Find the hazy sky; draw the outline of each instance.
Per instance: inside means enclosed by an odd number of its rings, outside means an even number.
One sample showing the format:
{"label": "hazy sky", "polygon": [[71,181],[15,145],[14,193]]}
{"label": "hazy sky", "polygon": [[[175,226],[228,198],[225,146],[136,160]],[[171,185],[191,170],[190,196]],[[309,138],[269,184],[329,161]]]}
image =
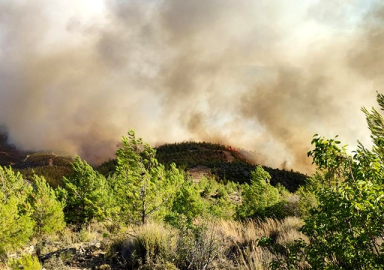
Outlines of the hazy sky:
{"label": "hazy sky", "polygon": [[98,162],[114,154],[117,141],[132,127],[140,137],[152,144],[190,140],[219,142],[258,152],[258,162],[277,167],[285,162],[289,168],[306,171],[310,162],[306,157],[313,134],[318,133],[328,137],[339,135],[343,142],[354,146],[357,139],[369,145],[370,141],[361,107],[375,105],[375,93],[382,90],[384,75],[384,9],[381,1],[347,0],[298,1],[294,0],[184,0],[121,1],[35,0],[0,0],[0,124],[6,125],[13,143],[27,150],[51,150],[80,155],[91,161]]}

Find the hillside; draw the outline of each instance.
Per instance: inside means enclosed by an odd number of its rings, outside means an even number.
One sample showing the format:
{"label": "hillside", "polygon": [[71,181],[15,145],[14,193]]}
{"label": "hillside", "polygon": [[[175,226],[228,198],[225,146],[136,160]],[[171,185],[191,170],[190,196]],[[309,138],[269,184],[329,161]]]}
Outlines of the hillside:
{"label": "hillside", "polygon": [[0,166],[11,166],[17,163],[22,161],[28,153],[27,152],[19,151],[16,147],[11,144],[8,143],[8,137],[6,133],[3,130],[3,133],[0,127]]}
{"label": "hillside", "polygon": [[34,152],[20,151],[13,145],[9,143],[6,133],[0,131],[0,166],[10,166],[15,170],[21,172],[25,178],[31,180],[34,174],[41,175],[45,177],[47,181],[51,186],[56,187],[62,183],[62,177],[71,174],[72,170],[71,161],[73,160],[69,157],[61,156],[54,153],[46,152]]}
{"label": "hillside", "polygon": [[[231,181],[241,183],[250,182],[251,171],[254,170],[257,164],[254,164],[245,158],[244,150],[240,151],[232,147],[223,145],[204,142],[184,142],[182,143],[166,144],[157,148],[157,159],[166,166],[174,162],[180,167],[195,171],[194,168],[210,169],[211,174],[224,181]],[[299,186],[304,185],[307,176],[298,172],[290,171],[262,166],[271,176],[271,184],[275,186],[278,182],[292,192],[296,190]]]}
{"label": "hillside", "polygon": [[25,178],[31,180],[34,174],[44,176],[47,181],[51,186],[56,187],[62,184],[62,180],[63,176],[69,176],[72,172],[72,167],[71,162],[73,161],[71,157],[60,156],[54,153],[44,152],[37,152],[26,155],[24,159],[14,164],[12,167],[23,174]]}
{"label": "hillside", "polygon": [[[224,182],[231,181],[241,183],[245,183],[250,181],[251,171],[254,170],[256,165],[246,159],[247,153],[243,150],[239,151],[235,148],[218,144],[203,142],[185,142],[181,143],[166,144],[157,148],[157,159],[166,166],[174,162],[180,167],[189,171],[194,178],[199,178],[203,175],[212,175]],[[62,177],[71,173],[72,169],[70,164],[72,160],[71,158],[58,155],[54,153],[42,152],[29,152],[21,151],[7,142],[7,134],[0,132],[0,166],[10,166],[24,174],[27,179],[31,179],[34,173],[39,175],[43,175],[52,186],[57,186],[61,184]],[[292,192],[305,183],[306,176],[298,172],[283,170],[264,166],[263,168],[271,175],[271,184],[276,185],[278,182]],[[112,173],[116,164],[116,160],[109,160],[98,167],[98,171],[105,175]]]}

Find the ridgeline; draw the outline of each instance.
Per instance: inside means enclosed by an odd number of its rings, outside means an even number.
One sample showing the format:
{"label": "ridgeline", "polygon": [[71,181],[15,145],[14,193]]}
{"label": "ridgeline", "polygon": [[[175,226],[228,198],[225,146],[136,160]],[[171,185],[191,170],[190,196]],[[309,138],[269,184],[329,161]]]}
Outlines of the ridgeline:
{"label": "ridgeline", "polygon": [[[167,166],[173,162],[178,166],[190,170],[201,168],[206,170],[209,169],[211,175],[215,176],[218,180],[226,182],[229,181],[240,183],[249,183],[251,178],[251,172],[255,169],[257,165],[246,159],[245,150],[238,150],[232,147],[218,144],[203,142],[183,142],[163,145],[157,148],[157,160]],[[305,184],[307,176],[301,173],[297,172],[263,166],[263,169],[267,171],[271,176],[271,184],[275,186],[278,182],[292,192],[296,191],[298,187]]]}
{"label": "ridgeline", "polygon": [[[197,175],[213,176],[217,180],[225,183],[229,181],[240,183],[250,183],[251,173],[258,165],[253,163],[246,158],[247,154],[245,150],[238,150],[232,147],[213,143],[203,142],[183,142],[163,145],[157,148],[156,156],[159,162],[168,167],[171,163],[175,163],[179,167],[189,171],[193,177],[198,177]],[[71,174],[72,170],[71,166],[72,158],[58,155],[54,153],[46,152],[32,152],[20,151],[14,146],[7,142],[7,135],[4,133],[0,133],[0,166],[10,166],[14,169],[21,172],[27,179],[32,178],[33,173],[44,176],[52,187],[56,187],[62,183],[62,177]],[[278,182],[292,192],[296,191],[300,185],[304,185],[307,176],[301,173],[297,172],[263,166],[263,167],[271,176],[271,184],[275,186]],[[115,171],[116,159],[111,159],[98,166],[97,170],[104,175],[108,175]]]}

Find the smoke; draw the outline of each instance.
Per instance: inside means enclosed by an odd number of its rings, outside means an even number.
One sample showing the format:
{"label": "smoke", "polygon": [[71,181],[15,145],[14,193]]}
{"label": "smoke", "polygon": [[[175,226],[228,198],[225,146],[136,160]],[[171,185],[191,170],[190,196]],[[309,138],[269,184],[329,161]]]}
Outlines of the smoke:
{"label": "smoke", "polygon": [[281,165],[306,172],[310,171],[310,161],[306,156],[313,133],[318,133],[330,137],[338,134],[345,143],[353,144],[358,139],[368,144],[369,137],[360,107],[374,105],[375,95],[383,81],[384,7],[380,2],[359,0],[321,1],[309,1],[299,4],[293,0],[276,1],[262,0],[205,0],[183,1],[174,0],[92,1],[4,1],[0,3],[0,124],[5,125],[13,143],[26,150],[52,150],[81,155],[85,159],[97,163],[113,155],[120,137],[132,128],[142,137],[154,145],[185,140],[212,141],[251,150],[257,152],[257,162],[276,167]]}

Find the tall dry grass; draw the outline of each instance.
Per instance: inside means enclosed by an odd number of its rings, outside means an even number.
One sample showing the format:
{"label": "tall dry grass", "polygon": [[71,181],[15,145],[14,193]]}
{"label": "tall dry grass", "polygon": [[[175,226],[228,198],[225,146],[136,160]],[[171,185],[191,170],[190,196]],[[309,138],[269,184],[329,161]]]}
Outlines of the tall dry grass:
{"label": "tall dry grass", "polygon": [[283,245],[289,244],[300,238],[308,241],[307,237],[298,231],[304,223],[298,218],[292,216],[280,221],[272,219],[242,222],[225,220],[207,221],[200,221],[196,226],[197,230],[189,231],[178,230],[159,223],[153,223],[129,228],[128,236],[116,246],[120,249],[125,261],[129,266],[144,269],[162,269],[166,266],[175,269],[216,269],[239,270],[251,270],[268,269],[268,265],[276,258],[267,248],[258,246],[258,239],[265,237],[270,237],[277,243]]}
{"label": "tall dry grass", "polygon": [[279,244],[284,245],[291,243],[300,238],[306,241],[309,241],[307,237],[299,231],[303,224],[302,220],[296,217],[289,217],[281,221],[272,219],[241,222],[224,220],[217,222],[217,228],[225,241],[224,243],[227,248],[227,257],[233,260],[236,269],[256,270],[263,269],[268,269],[268,265],[275,257],[267,248],[258,246],[258,240],[262,237],[271,237]]}
{"label": "tall dry grass", "polygon": [[[284,246],[300,238],[308,241],[307,237],[298,230],[303,226],[303,221],[295,217],[289,217],[283,220],[268,219],[242,222],[230,220],[207,220],[201,219],[194,224],[194,228],[186,228],[178,229],[162,223],[152,222],[139,226],[126,226],[112,232],[108,229],[111,225],[106,223],[93,222],[79,231],[69,227],[59,234],[35,243],[37,253],[45,254],[70,247],[74,248],[87,246],[93,243],[101,243],[104,252],[108,252],[105,259],[115,266],[119,265],[121,269],[140,269],[144,270],[151,269],[165,269],[216,270],[220,269],[233,270],[261,270],[268,269],[269,264],[277,257],[266,247],[258,246],[258,240],[263,237],[273,238],[274,242]],[[62,262],[71,263],[71,258],[67,258]],[[60,269],[56,266],[46,269]],[[45,262],[45,266],[51,262]]]}

